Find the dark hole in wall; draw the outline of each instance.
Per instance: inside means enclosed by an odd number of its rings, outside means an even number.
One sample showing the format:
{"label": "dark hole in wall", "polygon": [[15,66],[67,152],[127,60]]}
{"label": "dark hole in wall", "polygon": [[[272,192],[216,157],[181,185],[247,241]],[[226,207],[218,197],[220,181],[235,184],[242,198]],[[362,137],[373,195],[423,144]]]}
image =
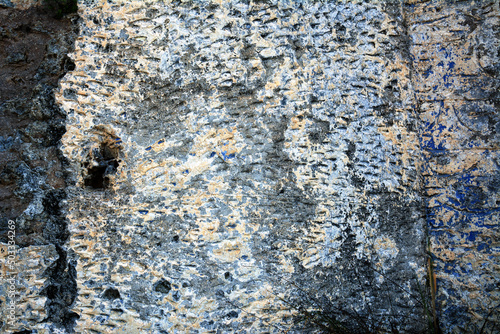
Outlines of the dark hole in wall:
{"label": "dark hole in wall", "polygon": [[110,300],[120,299],[121,297],[121,296],[118,290],[114,288],[109,288],[105,290],[102,296],[104,298]]}
{"label": "dark hole in wall", "polygon": [[116,173],[116,171],[119,165],[118,159],[118,148],[113,148],[103,143],[99,149],[94,149],[91,154],[91,161],[86,163],[87,171],[87,175],[84,182],[86,187],[89,187],[95,189],[104,189],[108,188],[110,184],[110,180],[109,176]]}
{"label": "dark hole in wall", "polygon": [[166,294],[167,294],[170,292],[171,288],[171,283],[166,280],[162,279],[154,285],[154,291],[159,292]]}
{"label": "dark hole in wall", "polygon": [[55,299],[58,293],[58,287],[57,287],[53,285],[49,285],[45,290],[45,294],[47,298],[51,299]]}
{"label": "dark hole in wall", "polygon": [[88,169],[88,176],[85,181],[85,186],[90,187],[96,189],[102,189],[106,187],[105,184],[105,177],[106,167],[102,166],[98,166],[96,167],[92,167]]}
{"label": "dark hole in wall", "polygon": [[75,321],[81,317],[76,313],[74,312],[66,312],[62,319],[62,325],[66,328],[73,330],[74,324],[77,322]]}
{"label": "dark hole in wall", "polygon": [[230,312],[225,316],[228,318],[236,318],[240,315],[235,311],[234,310]]}

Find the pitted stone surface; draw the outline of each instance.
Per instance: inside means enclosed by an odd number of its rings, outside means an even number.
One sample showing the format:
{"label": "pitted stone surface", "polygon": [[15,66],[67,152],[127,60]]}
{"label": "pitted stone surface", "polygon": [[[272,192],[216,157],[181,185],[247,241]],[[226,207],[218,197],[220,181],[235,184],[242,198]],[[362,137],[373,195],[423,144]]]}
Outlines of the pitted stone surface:
{"label": "pitted stone surface", "polygon": [[[416,281],[425,279],[424,224],[417,173],[419,152],[411,90],[409,61],[398,44],[404,37],[401,13],[379,4],[275,2],[265,3],[217,2],[96,2],[81,3],[82,27],[73,56],[77,68],[62,80],[58,100],[68,116],[63,152],[73,164],[75,186],[69,188],[70,247],[76,252],[79,294],[73,310],[80,315],[74,331],[116,332],[125,329],[129,332],[277,332],[306,330],[294,321],[299,312],[292,304],[323,311],[357,329],[353,314],[399,325],[400,330],[420,330],[427,324],[419,301]],[[350,317],[337,308],[338,298]]]}
{"label": "pitted stone surface", "polygon": [[[2,306],[0,310],[0,315],[4,332],[11,331],[21,331],[26,329],[36,327],[39,331],[45,326],[38,326],[47,316],[45,305],[48,299],[44,296],[44,291],[46,287],[47,279],[46,273],[59,257],[54,245],[48,245],[46,246],[32,246],[23,248],[15,247],[16,256],[9,260],[15,263],[11,271],[4,267],[2,268],[0,289],[1,293],[0,302]],[[3,263],[7,263],[10,249],[8,244],[1,243],[0,246],[0,259]],[[15,310],[11,317],[11,309]],[[15,289],[11,288],[11,284],[15,286]],[[15,292],[15,297],[11,294]],[[10,272],[16,273],[11,275]]]}
{"label": "pitted stone surface", "polygon": [[499,47],[500,11],[498,1],[464,2],[439,1],[425,2],[416,1],[406,6],[408,34],[411,38],[411,50],[414,70],[413,80],[420,122],[420,138],[424,161],[422,171],[428,211],[427,217],[430,248],[433,257],[435,278],[437,282],[436,305],[441,326],[445,332],[496,332],[500,321],[498,283],[500,276],[498,269],[499,259],[498,237],[499,231],[499,169],[498,158],[500,121],[498,108],[499,98]]}
{"label": "pitted stone surface", "polygon": [[[63,114],[47,122],[51,88],[34,90],[29,115],[36,121],[23,132],[6,127],[0,148],[8,163],[16,158],[18,141],[10,132],[30,133],[21,165],[2,169],[2,183],[6,185],[1,204],[7,219],[16,219],[21,229],[18,257],[20,297],[18,311],[28,315],[11,331],[34,330],[40,333],[305,333],[314,332],[367,333],[378,332],[422,333],[441,329],[443,333],[494,332],[498,321],[498,57],[499,1],[326,1],[157,1],[83,0],[79,2],[79,34],[71,60],[63,61],[71,40],[50,44],[41,71],[72,70],[60,82],[56,100],[67,119],[61,150],[70,165],[66,166],[57,148],[60,132],[45,148],[47,123],[63,124]],[[16,51],[5,58],[6,68],[22,66],[30,56]],[[38,1],[0,1],[1,9],[27,9]],[[0,311],[5,320],[8,298],[2,297]],[[15,86],[4,85],[0,92],[16,92]],[[17,103],[0,104],[4,111]],[[26,162],[35,156],[40,166]],[[45,165],[55,170],[45,177]],[[22,175],[13,183],[9,175]]]}

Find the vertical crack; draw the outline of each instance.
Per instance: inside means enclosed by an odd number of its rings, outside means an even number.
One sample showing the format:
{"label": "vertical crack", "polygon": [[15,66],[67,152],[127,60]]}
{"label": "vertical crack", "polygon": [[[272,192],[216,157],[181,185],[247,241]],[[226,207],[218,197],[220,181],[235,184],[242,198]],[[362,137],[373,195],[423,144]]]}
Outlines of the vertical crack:
{"label": "vertical crack", "polygon": [[76,269],[76,261],[68,260],[68,253],[60,244],[55,244],[59,257],[52,267],[47,270],[48,280],[48,284],[40,295],[47,296],[47,301],[45,307],[47,311],[47,318],[42,322],[50,322],[58,327],[62,327],[69,333],[74,333],[73,328],[76,321],[79,317],[76,313],[70,311],[71,307],[77,296]]}

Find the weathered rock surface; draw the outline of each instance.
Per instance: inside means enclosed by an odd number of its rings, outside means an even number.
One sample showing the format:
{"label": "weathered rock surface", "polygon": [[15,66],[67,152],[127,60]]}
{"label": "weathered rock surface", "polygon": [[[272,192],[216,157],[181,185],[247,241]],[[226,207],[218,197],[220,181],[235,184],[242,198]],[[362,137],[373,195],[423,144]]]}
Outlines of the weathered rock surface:
{"label": "weathered rock surface", "polygon": [[[61,137],[65,131],[65,113],[59,109],[54,100],[54,92],[61,77],[74,66],[67,54],[72,50],[77,30],[76,17],[56,20],[34,1],[0,1],[0,215],[0,236],[1,262],[0,333],[25,330],[49,328],[53,322],[63,326],[73,316],[69,309],[76,295],[76,283],[72,276],[73,266],[66,261],[66,250],[63,245],[68,237],[67,222],[61,209],[65,195],[65,160],[59,148]],[[12,270],[7,266],[9,242],[15,244],[13,253],[17,253]],[[11,286],[6,278],[16,278],[16,290],[19,294],[14,299],[9,296]],[[15,320],[11,326],[8,316],[10,310],[6,307],[15,302]],[[11,231],[9,220],[16,221]],[[9,238],[9,230],[15,234],[13,239]]]}
{"label": "weathered rock surface", "polygon": [[394,325],[404,331],[421,331],[427,325],[420,300],[416,279],[425,277],[425,222],[416,167],[420,153],[410,82],[410,67],[400,9],[377,4],[272,2],[246,3],[148,3],[142,2],[90,2],[81,4],[82,27],[73,56],[76,69],[63,78],[57,99],[68,115],[63,151],[73,167],[74,183],[69,189],[70,246],[77,258],[78,297],[72,310],[79,315],[74,331],[116,332],[125,329],[130,332],[265,332],[300,331],[329,324],[320,318],[294,324],[301,307],[342,321],[353,331]]}
{"label": "weathered rock surface", "polygon": [[[29,270],[18,278],[23,289],[18,312],[28,311],[28,317],[11,330],[88,333],[288,333],[320,332],[361,333],[384,332],[421,333],[440,327],[444,333],[482,331],[493,333],[498,323],[498,165],[498,2],[409,1],[405,2],[227,1],[126,1],[82,0],[79,4],[79,32],[70,61],[60,62],[71,47],[61,48],[56,64],[74,64],[60,82],[55,98],[64,114],[35,124],[41,128],[54,119],[66,126],[60,157],[55,136],[50,148],[58,158],[40,159],[68,170],[56,185],[43,183],[45,167],[29,178],[30,164],[21,181],[6,183],[8,216],[23,225],[30,207],[37,208],[38,229],[20,235],[18,264]],[[16,51],[6,56],[7,69],[22,65],[30,56]],[[40,192],[26,190],[26,184],[39,184]],[[15,161],[24,147],[9,150]],[[22,118],[16,127],[32,123],[32,118]],[[33,155],[46,151],[31,143]],[[4,298],[0,308],[5,319],[7,302]],[[58,198],[43,202],[49,193]]]}
{"label": "weathered rock surface", "polygon": [[438,1],[417,3],[406,7],[408,15],[408,33],[412,40],[410,51],[414,60],[414,86],[420,122],[420,137],[424,163],[422,169],[424,193],[427,198],[427,216],[430,248],[435,266],[434,271],[437,282],[437,304],[438,314],[443,328],[469,333],[482,331],[498,331],[500,319],[499,258],[498,238],[499,232],[500,177],[498,148],[500,142],[499,85],[500,55],[498,51],[500,42],[500,10],[498,1],[462,2]]}
{"label": "weathered rock surface", "polygon": [[[48,300],[44,293],[47,283],[46,272],[55,264],[59,257],[54,245],[49,245],[45,246],[32,246],[16,249],[16,256],[13,261],[23,269],[16,275],[6,275],[5,268],[2,273],[3,282],[0,286],[1,292],[0,302],[2,306],[0,316],[2,320],[2,327],[4,331],[18,329],[33,328],[35,324],[42,323],[48,316],[45,306]],[[0,250],[3,259],[8,257],[8,246],[2,243]],[[9,307],[12,299],[16,301],[22,301],[22,303],[15,303],[15,307]],[[11,290],[17,293],[16,298],[10,298],[9,293]],[[13,282],[15,286],[15,290],[9,287]],[[13,316],[11,320],[11,309],[14,309]],[[15,281],[10,280],[12,277]]]}

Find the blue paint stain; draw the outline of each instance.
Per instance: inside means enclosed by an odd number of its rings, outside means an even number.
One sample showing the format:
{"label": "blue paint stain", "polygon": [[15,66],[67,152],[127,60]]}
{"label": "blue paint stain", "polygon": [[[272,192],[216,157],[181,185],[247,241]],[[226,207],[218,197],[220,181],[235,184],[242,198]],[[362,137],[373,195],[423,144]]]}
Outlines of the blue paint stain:
{"label": "blue paint stain", "polygon": [[150,146],[146,148],[146,151],[149,151],[153,148]]}
{"label": "blue paint stain", "polygon": [[455,66],[455,62],[451,61],[449,62],[448,63],[448,70],[452,70]]}
{"label": "blue paint stain", "polygon": [[432,72],[432,67],[430,67],[426,70],[425,70],[423,74],[424,78],[426,78],[426,79],[432,74],[434,74],[433,70]]}
{"label": "blue paint stain", "polygon": [[164,140],[160,140],[159,142],[158,140],[158,144],[160,144],[164,143]]}
{"label": "blue paint stain", "polygon": [[173,186],[176,186],[176,183],[172,183]]}
{"label": "blue paint stain", "polygon": [[444,54],[445,59],[451,58],[451,51],[447,51],[445,47],[443,47],[438,50],[445,53]]}
{"label": "blue paint stain", "polygon": [[423,143],[424,148],[429,151],[436,151],[434,152],[441,151],[446,151],[445,146],[444,148],[444,143],[440,143],[436,146],[435,141],[434,143],[434,138],[430,138],[430,139],[426,141],[424,140],[422,141]]}
{"label": "blue paint stain", "polygon": [[472,231],[471,233],[470,231],[467,237],[467,240],[472,242],[476,241],[476,239],[479,233],[476,231]]}
{"label": "blue paint stain", "polygon": [[460,273],[456,270],[458,269],[449,264],[446,264],[444,268],[444,272],[448,274],[452,275],[456,277],[460,277],[461,276]]}
{"label": "blue paint stain", "polygon": [[[428,214],[428,223],[435,221],[435,217],[443,217],[444,213],[454,212],[453,216],[446,222],[446,227],[456,228],[463,228],[463,226],[474,226],[480,228],[492,229],[491,223],[488,219],[492,215],[499,211],[500,211],[498,208],[492,209],[488,208],[480,209],[470,209],[467,211],[462,210],[464,209],[456,208],[460,205],[449,205],[445,203],[440,203],[439,206],[432,208],[431,213]],[[445,225],[441,222],[435,226],[443,226]],[[450,204],[454,203],[448,202]]]}
{"label": "blue paint stain", "polygon": [[481,244],[477,245],[477,251],[485,253],[490,253],[491,251],[488,244],[484,243],[479,243]]}
{"label": "blue paint stain", "polygon": [[476,178],[472,175],[472,171],[473,172],[477,171],[477,168],[472,168],[474,169],[469,170],[469,173],[466,173],[459,178],[463,182],[471,184],[474,178]]}
{"label": "blue paint stain", "polygon": [[429,230],[429,235],[435,237],[436,237],[436,241],[439,245],[440,242],[438,241],[443,240],[448,240],[453,238],[454,236],[453,234],[445,230],[433,229],[431,230]]}
{"label": "blue paint stain", "polygon": [[189,174],[189,170],[187,168],[186,170],[181,173],[183,174]]}
{"label": "blue paint stain", "polygon": [[223,157],[224,160],[226,161],[226,160],[235,158],[235,154],[234,153],[228,154],[227,155],[227,151],[222,151],[221,153]]}
{"label": "blue paint stain", "polygon": [[450,81],[449,83],[448,80],[450,76],[451,75],[447,74],[443,76],[443,79],[445,83],[444,86],[447,88],[449,88],[451,85]]}
{"label": "blue paint stain", "polygon": [[[470,274],[472,270],[470,262],[469,264],[468,262],[467,267],[460,267],[460,272],[461,270],[462,275],[466,275]],[[463,249],[466,251],[467,251],[467,249]]]}
{"label": "blue paint stain", "polygon": [[426,214],[428,226],[441,226],[445,225],[441,222],[437,223],[435,210],[436,211],[437,211],[436,208],[431,209],[433,210],[427,210],[427,214]]}
{"label": "blue paint stain", "polygon": [[216,152],[211,152],[210,157],[211,158],[215,156],[216,154]]}
{"label": "blue paint stain", "polygon": [[139,210],[139,213],[144,215],[148,213],[150,211],[146,210]]}
{"label": "blue paint stain", "polygon": [[442,61],[438,63],[437,66],[443,67],[444,66],[444,62]]}

